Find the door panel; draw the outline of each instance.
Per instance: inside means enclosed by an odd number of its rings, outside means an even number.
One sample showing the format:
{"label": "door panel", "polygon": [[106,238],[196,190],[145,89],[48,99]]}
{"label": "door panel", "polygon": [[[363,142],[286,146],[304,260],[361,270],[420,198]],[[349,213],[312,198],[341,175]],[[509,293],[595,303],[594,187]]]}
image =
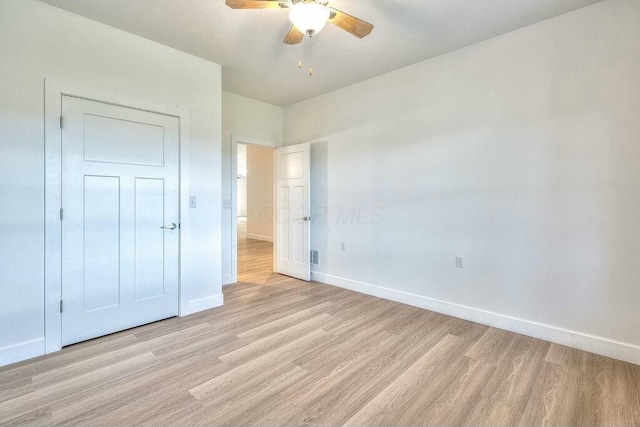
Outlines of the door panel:
{"label": "door panel", "polygon": [[310,237],[310,187],[310,144],[301,144],[277,149],[277,198],[276,251],[276,272],[309,281],[310,277],[309,245]]}
{"label": "door panel", "polygon": [[294,234],[293,238],[294,244],[294,248],[293,261],[298,264],[302,264],[306,262],[305,256],[309,252],[304,242],[310,240],[306,237],[309,222],[300,219],[308,215],[309,210],[307,196],[305,199],[305,187],[299,185],[293,186],[293,226]]}
{"label": "door panel", "polygon": [[290,187],[283,185],[278,187],[278,202],[277,211],[278,215],[277,230],[278,259],[284,262],[291,260],[290,243],[290,227],[288,226],[289,206],[289,201]]}
{"label": "door panel", "polygon": [[303,179],[305,175],[304,167],[305,161],[305,153],[302,151],[298,151],[294,152],[285,152],[280,154],[279,160],[278,175],[280,179]]}
{"label": "door panel", "polygon": [[[85,113],[84,117],[85,141],[85,160],[92,161],[133,164],[152,166],[164,166],[164,127],[109,117],[103,117]],[[110,144],[105,144],[106,139]]]}
{"label": "door panel", "polygon": [[157,224],[165,224],[164,211],[164,180],[160,179],[136,178],[135,183],[135,251],[134,255],[135,271],[135,300],[140,301],[145,299],[164,296],[164,231]]}
{"label": "door panel", "polygon": [[120,181],[118,177],[93,176],[84,176],[84,244],[83,311],[90,312],[119,305],[120,287]]}
{"label": "door panel", "polygon": [[178,118],[98,102],[62,96],[64,126],[62,133],[62,206],[64,213],[62,224],[62,298],[64,302],[62,317],[62,334],[63,346],[176,315],[178,311],[178,265],[179,231],[160,228],[168,223],[179,223],[179,122]]}

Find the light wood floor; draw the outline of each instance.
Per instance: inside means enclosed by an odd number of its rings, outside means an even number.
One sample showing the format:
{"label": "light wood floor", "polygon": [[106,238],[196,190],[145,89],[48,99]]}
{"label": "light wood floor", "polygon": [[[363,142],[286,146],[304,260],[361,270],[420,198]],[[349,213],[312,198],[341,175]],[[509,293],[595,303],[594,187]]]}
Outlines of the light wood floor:
{"label": "light wood floor", "polygon": [[503,425],[640,425],[640,367],[435,313],[317,283],[306,283],[271,273],[271,244],[248,240],[240,242],[241,282],[224,288],[225,306],[179,319],[174,318],[69,347],[60,352],[0,369],[0,425],[223,425],[254,426],[303,425]]}
{"label": "light wood floor", "polygon": [[238,221],[238,279],[239,283],[252,283],[256,284],[265,283],[273,276],[273,243],[259,240],[249,239],[246,237],[247,231],[247,224],[246,219]]}

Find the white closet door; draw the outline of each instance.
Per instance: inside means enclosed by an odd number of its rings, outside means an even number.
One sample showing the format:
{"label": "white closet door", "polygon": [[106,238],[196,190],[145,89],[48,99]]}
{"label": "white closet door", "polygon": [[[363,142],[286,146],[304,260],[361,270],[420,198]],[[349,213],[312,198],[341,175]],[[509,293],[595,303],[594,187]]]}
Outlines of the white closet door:
{"label": "white closet door", "polygon": [[63,96],[62,163],[62,301],[62,344],[67,345],[177,315],[178,310],[179,188],[179,122],[178,118],[98,102]]}

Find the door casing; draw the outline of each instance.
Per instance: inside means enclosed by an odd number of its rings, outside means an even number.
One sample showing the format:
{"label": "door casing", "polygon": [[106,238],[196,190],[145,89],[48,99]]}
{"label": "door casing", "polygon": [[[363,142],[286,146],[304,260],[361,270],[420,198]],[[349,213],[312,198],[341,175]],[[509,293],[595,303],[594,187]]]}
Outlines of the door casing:
{"label": "door casing", "polygon": [[[61,167],[62,163],[61,150],[62,131],[60,120],[62,112],[62,96],[67,96],[150,112],[178,118],[180,123],[179,138],[179,190],[179,219],[181,224],[188,220],[189,205],[188,156],[189,131],[188,127],[189,121],[188,113],[169,101],[160,105],[149,100],[134,98],[102,89],[78,86],[77,84],[44,79],[45,103],[45,249],[44,253],[45,259],[44,295],[45,353],[55,352],[62,348],[62,319],[60,311],[61,293],[62,289],[61,272],[62,263],[60,210],[61,206]],[[179,276],[178,280],[179,296],[179,316],[189,314],[186,305],[188,301],[184,298],[183,261],[184,248],[180,237],[179,242]]]}

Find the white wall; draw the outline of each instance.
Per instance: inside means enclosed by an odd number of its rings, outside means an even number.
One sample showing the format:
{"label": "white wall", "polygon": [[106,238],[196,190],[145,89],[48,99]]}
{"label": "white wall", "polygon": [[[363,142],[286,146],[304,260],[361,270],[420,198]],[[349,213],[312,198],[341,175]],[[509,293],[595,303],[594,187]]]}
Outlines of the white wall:
{"label": "white wall", "polygon": [[236,202],[237,210],[236,217],[247,217],[247,146],[243,144],[237,144],[237,170],[236,168],[237,181]]}
{"label": "white wall", "polygon": [[[640,363],[640,288],[635,267],[640,256],[640,2],[636,0],[610,0],[285,108],[285,144],[309,141],[329,141],[312,156],[325,161],[314,164],[312,189],[322,189],[313,199],[316,210],[326,206],[329,214],[314,212],[312,245],[320,249],[321,264],[314,272],[313,278]],[[455,268],[455,255],[464,256],[464,269]],[[345,242],[347,251],[340,251],[340,242]]]}
{"label": "white wall", "polygon": [[[232,200],[237,178],[232,171],[232,165],[235,160],[233,153],[232,141],[233,137],[240,138],[241,142],[249,143],[255,139],[268,144],[273,147],[281,146],[283,139],[283,108],[223,91],[222,96],[223,113],[222,118],[223,139],[222,150],[222,193],[225,200]],[[222,213],[222,260],[223,284],[235,283],[233,260],[236,253],[236,246],[233,240],[233,232],[235,219],[231,209],[224,209]]]}
{"label": "white wall", "polygon": [[248,168],[247,183],[247,237],[260,240],[273,241],[273,226],[274,170],[274,149],[270,148],[252,145],[247,145],[247,164]]}
{"label": "white wall", "polygon": [[42,353],[44,333],[44,133],[44,99],[43,78],[99,90],[104,93],[125,94],[131,99],[140,99],[151,105],[175,105],[189,113],[189,171],[190,193],[198,196],[198,208],[190,210],[188,221],[182,223],[182,244],[185,249],[183,262],[183,284],[187,299],[184,303],[195,309],[206,307],[221,299],[221,190],[220,177],[221,155],[221,71],[220,66],[33,0],[1,0],[0,5],[0,160],[0,295],[0,364]]}
{"label": "white wall", "polygon": [[244,144],[237,144],[237,165],[236,174],[247,177],[247,146]]}
{"label": "white wall", "polygon": [[245,176],[238,175],[237,182],[237,217],[247,217],[247,177]]}
{"label": "white wall", "polygon": [[329,193],[328,172],[329,168],[328,161],[329,144],[326,142],[316,142],[311,144],[310,153],[310,174],[311,180],[310,203],[311,214],[312,218],[310,226],[310,248],[319,252],[318,266],[312,266],[312,272],[328,271],[321,267],[325,266],[325,256],[329,254],[328,241],[329,226],[328,209],[328,199]]}

